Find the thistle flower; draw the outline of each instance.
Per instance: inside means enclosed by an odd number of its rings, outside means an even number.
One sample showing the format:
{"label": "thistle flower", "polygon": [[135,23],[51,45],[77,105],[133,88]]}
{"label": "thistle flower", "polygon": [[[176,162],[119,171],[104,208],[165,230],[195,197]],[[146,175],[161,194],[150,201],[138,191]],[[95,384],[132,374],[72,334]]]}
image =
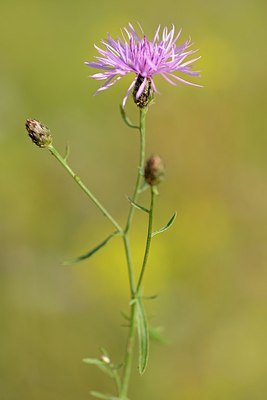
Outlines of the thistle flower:
{"label": "thistle flower", "polygon": [[[105,80],[105,83],[97,90],[96,94],[107,89],[118,81],[124,76],[129,73],[134,73],[135,76],[128,89],[123,99],[122,106],[124,108],[130,92],[133,91],[134,100],[139,107],[144,107],[148,104],[142,105],[152,97],[154,92],[158,92],[154,80],[154,75],[160,75],[173,86],[179,83],[195,86],[201,86],[194,83],[190,82],[175,74],[176,72],[193,76],[199,76],[199,73],[191,70],[192,64],[201,57],[187,58],[198,51],[190,49],[190,39],[178,47],[176,43],[181,33],[181,29],[175,36],[175,29],[174,25],[169,31],[165,26],[160,36],[160,24],[156,31],[152,41],[148,40],[141,27],[142,36],[141,38],[130,23],[128,28],[125,27],[122,33],[123,40],[119,38],[115,41],[109,34],[107,39],[100,42],[106,48],[102,49],[95,45],[101,56],[96,57],[97,62],[86,62],[85,64],[91,67],[99,69],[103,71],[89,76],[97,80]],[[141,99],[141,105],[137,102]]]}

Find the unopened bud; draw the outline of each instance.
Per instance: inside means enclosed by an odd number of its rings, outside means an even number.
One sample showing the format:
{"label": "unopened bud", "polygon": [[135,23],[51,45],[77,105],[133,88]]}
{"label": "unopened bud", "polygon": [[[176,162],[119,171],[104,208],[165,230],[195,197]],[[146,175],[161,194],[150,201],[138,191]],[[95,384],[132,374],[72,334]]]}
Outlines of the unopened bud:
{"label": "unopened bud", "polygon": [[[143,76],[139,74],[135,83],[135,85],[132,93],[135,104],[141,109],[147,107],[150,102],[152,101],[153,97],[153,90],[151,85],[151,81],[149,78],[145,78]],[[139,89],[143,83],[145,79],[146,79],[146,81],[145,86],[141,95],[137,98],[136,97],[137,94]]]}
{"label": "unopened bud", "polygon": [[164,173],[165,171],[162,159],[158,156],[156,155],[152,155],[147,161],[145,167],[144,175],[146,183],[147,183],[151,186],[155,186],[159,184],[164,178]]}
{"label": "unopened bud", "polygon": [[27,119],[25,125],[29,135],[33,142],[38,146],[42,148],[48,147],[52,142],[52,137],[49,129],[38,121],[34,119]]}

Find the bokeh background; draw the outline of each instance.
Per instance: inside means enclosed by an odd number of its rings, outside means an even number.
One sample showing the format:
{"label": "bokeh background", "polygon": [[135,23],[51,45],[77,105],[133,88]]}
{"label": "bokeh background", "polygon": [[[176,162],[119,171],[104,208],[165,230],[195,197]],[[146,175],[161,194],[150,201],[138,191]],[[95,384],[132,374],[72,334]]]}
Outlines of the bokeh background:
{"label": "bokeh background", "polygon": [[[71,145],[70,164],[122,224],[128,209],[126,195],[131,193],[137,166],[138,136],[122,123],[118,108],[129,82],[127,78],[102,95],[92,97],[99,83],[86,78],[92,71],[82,63],[97,54],[93,46],[110,32],[115,37],[128,22],[140,22],[150,38],[159,24],[183,28],[182,40],[191,37],[203,58],[197,63],[202,72],[203,89],[182,86],[177,89],[159,78],[157,82],[161,92],[149,112],[147,154],[158,153],[164,158],[167,170],[157,203],[155,225],[160,228],[177,209],[179,215],[173,228],[154,240],[145,283],[145,294],[159,294],[157,300],[146,303],[151,324],[165,327],[166,345],[152,344],[149,368],[142,378],[135,371],[130,390],[130,399],[229,400],[262,400],[267,398],[267,277],[266,94],[266,0],[253,0],[165,2],[71,1],[14,0],[1,3],[0,18],[0,176],[1,184],[0,207],[0,302],[0,398],[4,400],[71,400],[90,398],[89,390],[112,391],[112,383],[98,370],[81,362],[82,358],[99,355],[99,346],[107,347],[115,362],[121,362],[127,333],[120,312],[128,310],[128,281],[120,239],[115,239],[91,259],[76,266],[62,266],[62,260],[81,254],[95,245],[111,232],[112,227],[86,198],[47,151],[36,148],[27,137],[24,124],[26,118],[37,118],[52,128],[55,146],[63,152],[67,142]],[[144,248],[145,218],[137,212],[132,238],[136,264],[140,263]],[[135,108],[129,103],[128,111],[132,119],[138,117]]]}

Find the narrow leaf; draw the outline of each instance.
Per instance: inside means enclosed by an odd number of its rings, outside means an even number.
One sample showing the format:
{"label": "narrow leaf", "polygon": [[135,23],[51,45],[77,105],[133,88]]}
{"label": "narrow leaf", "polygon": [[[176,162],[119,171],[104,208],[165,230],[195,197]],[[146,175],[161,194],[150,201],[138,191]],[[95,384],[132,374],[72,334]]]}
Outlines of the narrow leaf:
{"label": "narrow leaf", "polygon": [[95,397],[99,399],[110,400],[121,400],[117,397],[115,397],[113,396],[108,394],[104,394],[96,391],[91,391],[90,394]]}
{"label": "narrow leaf", "polygon": [[170,228],[174,221],[175,221],[177,214],[177,213],[176,211],[166,225],[161,228],[160,229],[153,232],[152,233],[152,237],[165,231],[169,228]]}
{"label": "narrow leaf", "polygon": [[84,254],[73,259],[67,260],[63,262],[63,265],[69,265],[77,263],[86,259],[90,257],[94,254],[109,242],[110,240],[111,239],[118,234],[118,231],[116,231],[110,235],[104,240],[100,243],[94,248],[88,252]]}
{"label": "narrow leaf", "polygon": [[65,152],[64,159],[66,162],[68,158],[70,153],[70,147],[68,143],[66,146]]}
{"label": "narrow leaf", "polygon": [[123,107],[121,105],[120,108],[121,115],[123,119],[123,120],[128,127],[133,128],[139,129],[139,126],[132,123],[128,117]]}
{"label": "narrow leaf", "polygon": [[136,305],[137,327],[139,342],[139,371],[141,375],[144,373],[147,365],[148,360],[149,346],[149,336],[148,327],[144,310],[140,297],[136,303]]}
{"label": "narrow leaf", "polygon": [[87,359],[83,359],[83,362],[87,363],[85,364],[93,365],[97,366],[99,369],[113,379],[114,378],[114,374],[113,372],[107,364],[101,360],[93,358],[85,358]]}
{"label": "narrow leaf", "polygon": [[146,208],[140,205],[135,202],[130,198],[128,196],[128,199],[132,206],[133,206],[137,209],[143,211],[147,213],[149,213],[149,210]]}

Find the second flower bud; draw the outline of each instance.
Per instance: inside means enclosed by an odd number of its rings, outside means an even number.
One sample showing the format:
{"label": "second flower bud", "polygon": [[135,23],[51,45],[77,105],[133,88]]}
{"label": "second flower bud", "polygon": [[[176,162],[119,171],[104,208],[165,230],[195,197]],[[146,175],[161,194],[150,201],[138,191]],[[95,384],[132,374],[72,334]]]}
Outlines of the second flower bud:
{"label": "second flower bud", "polygon": [[151,186],[156,186],[160,183],[161,183],[164,178],[165,170],[163,162],[161,158],[157,155],[152,155],[146,162],[144,173],[144,177],[147,184]]}

